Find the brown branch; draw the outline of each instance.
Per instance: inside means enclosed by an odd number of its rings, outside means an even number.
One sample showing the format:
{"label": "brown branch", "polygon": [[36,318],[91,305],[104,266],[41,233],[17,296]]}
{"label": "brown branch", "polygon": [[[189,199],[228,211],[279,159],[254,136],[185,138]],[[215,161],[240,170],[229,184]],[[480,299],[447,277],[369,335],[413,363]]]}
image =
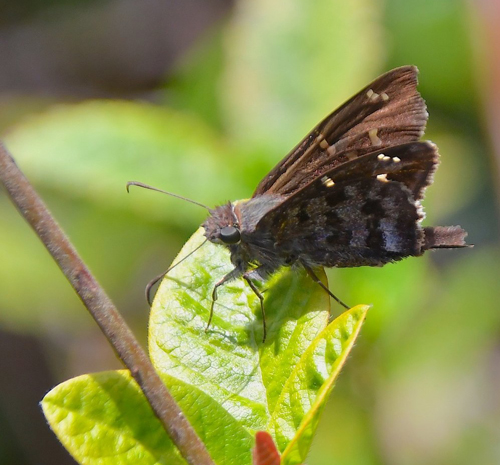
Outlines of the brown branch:
{"label": "brown branch", "polygon": [[95,279],[31,185],[16,165],[13,159],[0,141],[0,180],[5,186],[14,204],[35,231],[51,254],[103,332],[123,363],[128,368],[149,402],[155,414],[159,418],[168,434],[187,462],[193,465],[214,465],[205,447],[154,369],[148,357],[135,338],[132,332],[107,295]]}

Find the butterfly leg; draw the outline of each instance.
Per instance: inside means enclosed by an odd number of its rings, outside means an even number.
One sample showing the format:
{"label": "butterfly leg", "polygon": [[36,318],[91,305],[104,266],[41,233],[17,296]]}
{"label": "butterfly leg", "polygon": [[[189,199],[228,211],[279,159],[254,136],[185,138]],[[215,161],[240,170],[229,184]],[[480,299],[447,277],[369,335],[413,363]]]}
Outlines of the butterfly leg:
{"label": "butterfly leg", "polygon": [[315,282],[319,285],[335,300],[341,305],[347,309],[351,308],[350,307],[344,303],[332,293],[329,289],[318,277],[314,272],[311,267],[308,266],[308,265],[301,261],[302,262],[300,262],[309,275],[313,280]]}
{"label": "butterfly leg", "polygon": [[254,293],[258,298],[260,302],[261,311],[263,324],[263,337],[262,342],[264,343],[266,339],[267,333],[265,313],[264,306],[264,298],[260,291],[259,290],[252,281],[251,278],[251,271],[250,273],[246,273],[242,276],[246,281]]}
{"label": "butterfly leg", "polygon": [[230,281],[239,277],[244,273],[238,266],[229,273],[217,282],[214,287],[212,293],[212,300],[211,304],[209,318],[205,330],[207,332],[211,324],[213,316],[214,310],[214,306],[217,299],[218,298],[217,293],[218,288],[229,281]]}

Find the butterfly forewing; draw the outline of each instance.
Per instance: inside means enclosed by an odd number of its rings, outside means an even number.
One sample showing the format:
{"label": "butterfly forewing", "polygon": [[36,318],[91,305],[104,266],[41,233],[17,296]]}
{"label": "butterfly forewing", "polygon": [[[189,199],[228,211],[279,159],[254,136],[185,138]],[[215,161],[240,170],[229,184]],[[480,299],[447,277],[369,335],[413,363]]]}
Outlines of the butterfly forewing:
{"label": "butterfly forewing", "polygon": [[412,66],[405,66],[391,71],[381,76],[366,87],[321,122],[298,144],[296,148],[275,167],[261,182],[254,193],[254,197],[266,193],[274,193],[287,196],[291,195],[310,182],[311,178],[320,176],[339,165],[367,154],[375,150],[418,140],[423,134],[428,116],[425,103],[416,89],[418,70]]}

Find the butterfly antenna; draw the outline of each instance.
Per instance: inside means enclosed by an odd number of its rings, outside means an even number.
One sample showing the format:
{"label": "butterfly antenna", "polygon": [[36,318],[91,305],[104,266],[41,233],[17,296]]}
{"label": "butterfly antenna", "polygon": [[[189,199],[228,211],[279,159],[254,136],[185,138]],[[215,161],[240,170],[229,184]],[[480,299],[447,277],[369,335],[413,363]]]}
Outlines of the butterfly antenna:
{"label": "butterfly antenna", "polygon": [[157,283],[174,268],[185,260],[189,257],[199,249],[206,243],[208,239],[205,239],[203,242],[188,254],[181,259],[179,261],[172,265],[165,271],[151,280],[147,285],[145,291],[146,299],[149,305],[152,306],[151,290],[156,283]]}
{"label": "butterfly antenna", "polygon": [[173,197],[178,198],[199,206],[204,208],[210,212],[212,210],[207,206],[205,205],[185,197],[169,192],[159,189],[141,182],[134,181],[127,182],[126,188],[129,193],[129,186],[136,186],[147,189],[155,191],[166,194]]}

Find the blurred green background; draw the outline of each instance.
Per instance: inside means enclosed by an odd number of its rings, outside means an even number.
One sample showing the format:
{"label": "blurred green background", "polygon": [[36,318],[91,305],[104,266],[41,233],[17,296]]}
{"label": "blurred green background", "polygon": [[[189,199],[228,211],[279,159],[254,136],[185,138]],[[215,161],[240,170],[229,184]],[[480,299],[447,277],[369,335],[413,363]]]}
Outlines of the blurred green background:
{"label": "blurred green background", "polygon": [[[148,311],[142,292],[146,283],[165,268],[205,216],[204,210],[168,197],[137,189],[126,195],[125,182],[136,179],[213,206],[229,200],[249,197],[258,182],[319,120],[379,74],[399,65],[414,64],[420,68],[420,89],[431,113],[426,136],[439,145],[442,163],[424,203],[428,225],[459,224],[467,230],[474,249],[436,252],[382,268],[329,270],[330,288],[346,302],[374,304],[360,338],[325,410],[308,465],[415,464],[500,464],[500,267],[498,197],[500,154],[500,6],[496,0],[317,0],[191,0],[166,2],[121,0],[100,1],[57,0],[41,1],[0,2],[0,133],[25,174],[33,182],[86,261],[145,345]],[[78,374],[120,367],[110,348],[39,241],[0,190],[0,464],[74,464],[46,426],[37,402],[56,383]]]}

